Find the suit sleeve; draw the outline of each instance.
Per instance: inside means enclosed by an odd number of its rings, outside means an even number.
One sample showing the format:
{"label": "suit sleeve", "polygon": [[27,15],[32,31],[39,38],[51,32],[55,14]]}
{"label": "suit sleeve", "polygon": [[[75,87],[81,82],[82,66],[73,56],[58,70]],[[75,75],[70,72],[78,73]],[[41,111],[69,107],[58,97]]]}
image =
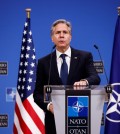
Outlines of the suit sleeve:
{"label": "suit sleeve", "polygon": [[88,81],[89,85],[99,85],[100,83],[100,78],[97,73],[95,67],[94,69],[93,61],[93,57],[91,53],[87,53],[89,54],[86,56],[86,68],[85,66],[87,77],[85,79]]}
{"label": "suit sleeve", "polygon": [[44,103],[44,87],[45,83],[46,79],[45,81],[44,67],[41,61],[39,60],[38,62],[36,76],[36,83],[34,93],[33,95],[35,103],[41,108],[45,111],[47,110],[47,103]]}

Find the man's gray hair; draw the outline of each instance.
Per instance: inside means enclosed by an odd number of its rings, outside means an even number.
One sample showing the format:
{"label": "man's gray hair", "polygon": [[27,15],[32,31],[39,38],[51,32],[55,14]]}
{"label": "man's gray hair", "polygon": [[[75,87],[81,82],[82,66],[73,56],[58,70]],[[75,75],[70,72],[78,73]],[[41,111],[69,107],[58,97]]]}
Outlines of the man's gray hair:
{"label": "man's gray hair", "polygon": [[69,31],[71,35],[72,30],[72,26],[70,22],[64,19],[59,19],[55,21],[54,21],[51,27],[51,31],[50,32],[52,37],[54,27],[58,24],[61,23],[65,24],[69,27],[70,31]]}

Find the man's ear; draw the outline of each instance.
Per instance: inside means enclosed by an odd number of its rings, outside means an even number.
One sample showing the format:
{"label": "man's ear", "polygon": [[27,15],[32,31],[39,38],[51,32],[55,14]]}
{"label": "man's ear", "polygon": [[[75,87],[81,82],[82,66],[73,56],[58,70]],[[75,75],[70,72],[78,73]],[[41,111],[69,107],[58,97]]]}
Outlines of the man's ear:
{"label": "man's ear", "polygon": [[70,41],[71,43],[72,37],[72,36],[71,34]]}
{"label": "man's ear", "polygon": [[51,39],[53,43],[53,37],[51,35]]}

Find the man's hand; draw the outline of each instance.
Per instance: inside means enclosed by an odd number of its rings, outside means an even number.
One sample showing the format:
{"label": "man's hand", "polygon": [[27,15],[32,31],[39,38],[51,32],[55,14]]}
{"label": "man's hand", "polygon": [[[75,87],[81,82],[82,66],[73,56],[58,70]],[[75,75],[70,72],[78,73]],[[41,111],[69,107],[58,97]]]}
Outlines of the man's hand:
{"label": "man's hand", "polygon": [[81,80],[79,81],[74,83],[74,86],[87,86],[88,84],[86,80]]}
{"label": "man's hand", "polygon": [[85,88],[88,84],[87,80],[81,80],[79,81],[74,83],[74,90],[78,90],[85,89]]}

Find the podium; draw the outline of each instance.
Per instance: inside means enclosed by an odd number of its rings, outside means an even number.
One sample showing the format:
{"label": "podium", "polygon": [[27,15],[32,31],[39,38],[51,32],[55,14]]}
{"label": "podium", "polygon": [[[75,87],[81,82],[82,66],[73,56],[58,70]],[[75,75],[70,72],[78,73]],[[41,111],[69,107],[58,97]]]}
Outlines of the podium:
{"label": "podium", "polygon": [[50,85],[51,91],[52,89],[51,96],[51,100],[54,106],[54,113],[56,126],[57,134],[100,134],[101,120],[102,119],[103,107],[105,100],[106,94],[105,90],[103,86],[95,86],[83,87],[78,87],[78,89],[72,86],[61,86],[53,85],[55,86]]}

